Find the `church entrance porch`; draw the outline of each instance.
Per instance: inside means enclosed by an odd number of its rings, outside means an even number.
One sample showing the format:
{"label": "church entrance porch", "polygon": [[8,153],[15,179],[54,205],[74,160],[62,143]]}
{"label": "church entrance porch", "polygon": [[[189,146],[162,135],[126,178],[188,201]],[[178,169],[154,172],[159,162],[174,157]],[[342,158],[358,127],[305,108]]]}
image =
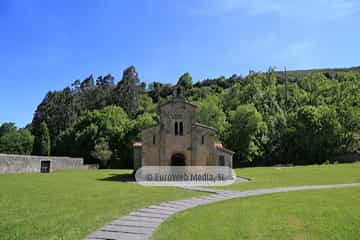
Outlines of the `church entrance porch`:
{"label": "church entrance porch", "polygon": [[183,166],[187,165],[185,163],[185,156],[183,154],[179,153],[176,153],[172,155],[171,160],[171,166]]}

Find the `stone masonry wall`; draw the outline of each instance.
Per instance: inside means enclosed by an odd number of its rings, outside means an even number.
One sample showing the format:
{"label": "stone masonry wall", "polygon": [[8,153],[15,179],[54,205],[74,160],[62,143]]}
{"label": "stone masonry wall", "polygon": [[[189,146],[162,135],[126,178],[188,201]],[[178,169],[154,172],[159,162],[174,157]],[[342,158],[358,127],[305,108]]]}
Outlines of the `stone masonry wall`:
{"label": "stone masonry wall", "polygon": [[67,169],[92,169],[98,167],[94,165],[84,165],[82,158],[58,157],[39,156],[19,155],[0,154],[0,173],[21,173],[40,172],[41,165],[41,161],[50,161],[50,172],[58,170]]}

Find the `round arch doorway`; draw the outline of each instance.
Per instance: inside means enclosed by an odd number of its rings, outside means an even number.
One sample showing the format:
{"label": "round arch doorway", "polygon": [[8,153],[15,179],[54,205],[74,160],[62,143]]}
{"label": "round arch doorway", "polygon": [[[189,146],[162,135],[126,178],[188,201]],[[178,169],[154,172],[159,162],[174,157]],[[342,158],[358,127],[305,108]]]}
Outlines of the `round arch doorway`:
{"label": "round arch doorway", "polygon": [[172,155],[171,160],[171,166],[183,166],[187,165],[185,163],[185,156],[181,153],[176,153]]}

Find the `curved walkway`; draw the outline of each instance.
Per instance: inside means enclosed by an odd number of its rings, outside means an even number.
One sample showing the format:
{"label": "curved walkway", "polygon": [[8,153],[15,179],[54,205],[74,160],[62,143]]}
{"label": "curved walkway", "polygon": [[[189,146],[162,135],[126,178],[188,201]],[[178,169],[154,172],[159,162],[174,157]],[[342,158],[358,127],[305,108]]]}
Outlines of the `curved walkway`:
{"label": "curved walkway", "polygon": [[152,205],[138,210],[120,218],[101,228],[88,236],[85,240],[124,240],[142,240],[149,239],[158,226],[170,216],[178,212],[198,206],[225,200],[237,198],[242,198],[250,196],[262,195],[275,193],[304,190],[310,190],[336,188],[353,187],[360,187],[360,183],[353,183],[351,184],[314,185],[310,186],[282,187],[241,191],[234,191],[211,189],[199,187],[184,186],[180,188],[191,190],[213,193],[210,195],[181,200],[167,202],[156,205]]}

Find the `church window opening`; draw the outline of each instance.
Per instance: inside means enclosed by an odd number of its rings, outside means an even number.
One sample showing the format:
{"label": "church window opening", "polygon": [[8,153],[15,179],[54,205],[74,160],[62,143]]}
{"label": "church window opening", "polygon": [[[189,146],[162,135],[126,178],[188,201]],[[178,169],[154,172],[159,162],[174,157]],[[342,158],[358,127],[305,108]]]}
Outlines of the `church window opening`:
{"label": "church window opening", "polygon": [[174,125],[175,129],[175,133],[174,131],[176,137],[178,134],[178,122],[175,122],[175,127]]}
{"label": "church window opening", "polygon": [[183,136],[183,122],[180,122],[179,127],[179,135],[182,136]]}

